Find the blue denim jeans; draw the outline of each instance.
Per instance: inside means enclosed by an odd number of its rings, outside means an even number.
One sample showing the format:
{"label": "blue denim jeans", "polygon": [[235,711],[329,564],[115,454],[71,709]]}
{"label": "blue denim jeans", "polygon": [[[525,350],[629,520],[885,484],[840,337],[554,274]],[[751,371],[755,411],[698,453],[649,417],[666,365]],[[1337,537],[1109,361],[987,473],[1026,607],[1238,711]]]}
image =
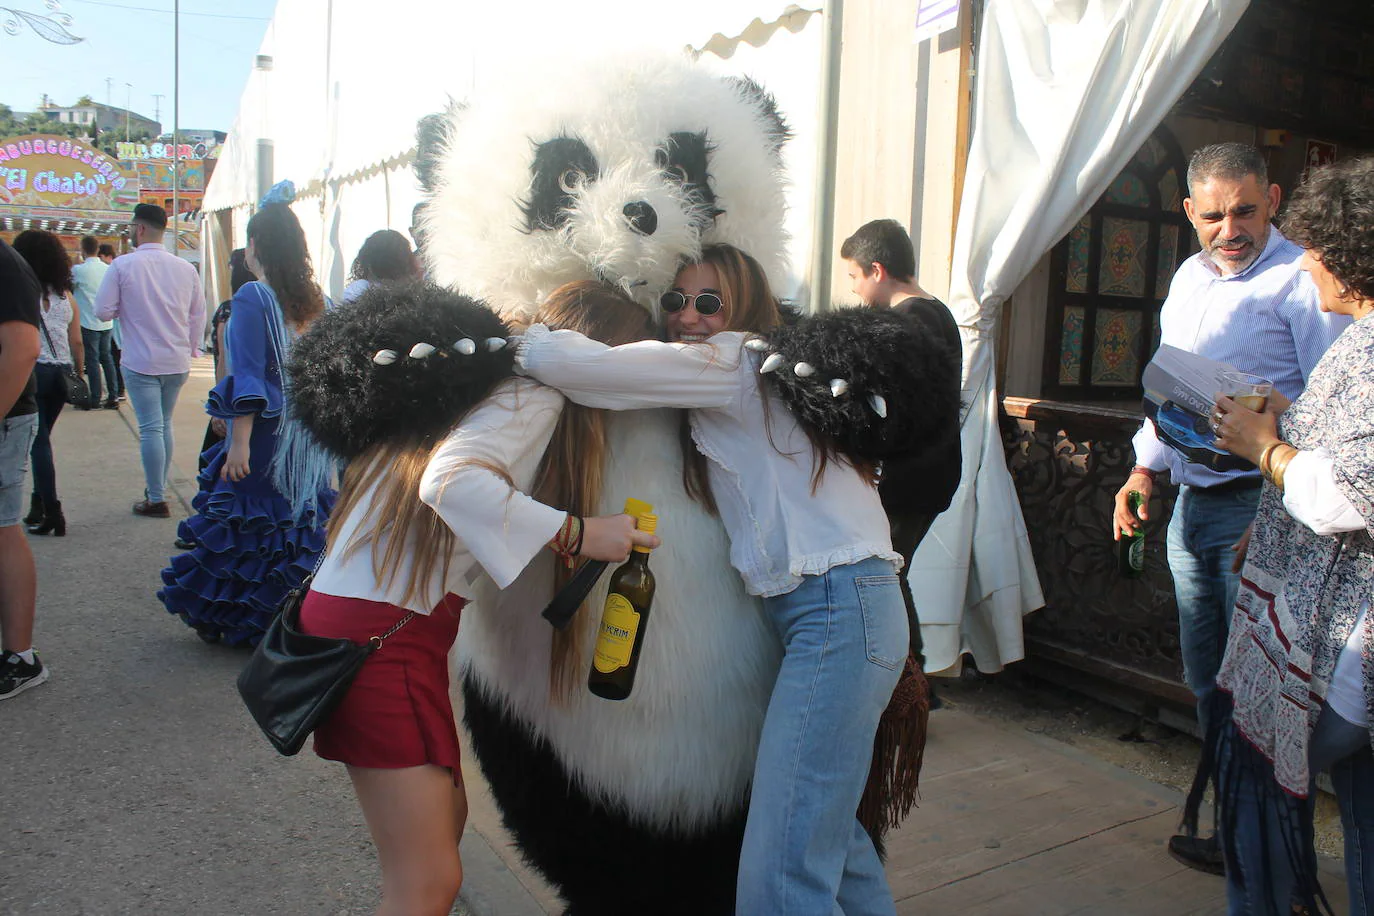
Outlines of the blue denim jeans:
{"label": "blue denim jeans", "polygon": [[760,741],[740,865],[736,913],[811,916],[893,916],[896,908],[875,848],[855,816],[869,770],[873,740],[881,714],[888,704],[908,651],[907,613],[893,566],[886,560],[869,559],[806,578],[793,592],[764,600],[764,608],[784,646],[783,662],[771,696]]}
{"label": "blue denim jeans", "polygon": [[1229,630],[1229,624],[1239,585],[1239,575],[1230,571],[1234,557],[1231,549],[1254,519],[1260,492],[1259,488],[1216,492],[1206,489],[1181,486],[1167,533],[1167,559],[1173,579],[1179,614],[1180,644],[1185,682],[1197,698],[1200,714],[1214,688]]}
{"label": "blue denim jeans", "polygon": [[[103,399],[102,392],[107,390],[109,399],[113,400],[120,391],[113,355],[113,330],[92,330],[83,327],[81,332],[85,351],[85,365],[92,406],[98,406]],[[105,387],[102,391],[101,378],[102,370],[105,378]]]}
{"label": "blue denim jeans", "polygon": [[[1284,840],[1283,820],[1296,822],[1304,847],[1296,852],[1308,860],[1315,875],[1315,854],[1312,848],[1314,782],[1306,799],[1297,799],[1274,787],[1259,786],[1256,781],[1272,777],[1272,768],[1265,772],[1243,767],[1235,769],[1236,816],[1234,830],[1235,861],[1227,861],[1228,915],[1233,916],[1289,916],[1297,879]],[[1351,916],[1374,915],[1374,761],[1368,729],[1350,723],[1324,705],[1309,744],[1309,772],[1330,772],[1344,829],[1345,860]]]}
{"label": "blue denim jeans", "polygon": [[146,498],[151,502],[165,502],[166,479],[173,455],[173,435],[172,416],[179,393],[190,373],[148,375],[125,369],[124,374],[128,397],[133,407],[139,428],[141,457],[146,481]]}
{"label": "blue denim jeans", "polygon": [[25,493],[24,482],[33,441],[36,437],[39,424],[38,413],[31,413],[6,419],[0,417],[0,527],[10,527],[18,525],[25,510]]}

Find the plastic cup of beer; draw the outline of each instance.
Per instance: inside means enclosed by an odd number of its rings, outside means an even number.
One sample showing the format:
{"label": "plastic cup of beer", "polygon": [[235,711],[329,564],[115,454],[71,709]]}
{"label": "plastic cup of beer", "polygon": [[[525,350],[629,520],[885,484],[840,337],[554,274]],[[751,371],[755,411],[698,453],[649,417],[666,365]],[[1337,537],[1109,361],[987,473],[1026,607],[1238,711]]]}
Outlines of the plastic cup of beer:
{"label": "plastic cup of beer", "polygon": [[1223,373],[1221,377],[1221,394],[1231,398],[1241,405],[1257,412],[1264,411],[1273,386],[1271,381],[1263,377],[1249,373],[1235,371]]}

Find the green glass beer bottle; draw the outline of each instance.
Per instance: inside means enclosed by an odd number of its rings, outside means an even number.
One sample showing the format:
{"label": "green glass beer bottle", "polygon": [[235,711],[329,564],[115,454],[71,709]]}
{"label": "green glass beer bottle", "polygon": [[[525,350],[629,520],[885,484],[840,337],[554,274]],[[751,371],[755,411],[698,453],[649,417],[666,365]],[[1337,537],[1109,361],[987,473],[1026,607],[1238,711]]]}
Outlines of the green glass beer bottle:
{"label": "green glass beer bottle", "polygon": [[[650,548],[635,546],[629,559],[613,573],[599,628],[588,685],[591,692],[605,699],[624,700],[632,691],[655,588],[655,579],[648,565]],[[637,516],[637,529],[649,533],[656,532],[657,516],[646,513]]]}
{"label": "green glass beer bottle", "polygon": [[[1125,578],[1140,578],[1144,571],[1145,547],[1145,533],[1142,526],[1132,536],[1123,532],[1117,544],[1117,562],[1119,574]],[[1138,491],[1130,491],[1128,495],[1128,507],[1132,515],[1139,519],[1139,510],[1143,502],[1143,494]]]}

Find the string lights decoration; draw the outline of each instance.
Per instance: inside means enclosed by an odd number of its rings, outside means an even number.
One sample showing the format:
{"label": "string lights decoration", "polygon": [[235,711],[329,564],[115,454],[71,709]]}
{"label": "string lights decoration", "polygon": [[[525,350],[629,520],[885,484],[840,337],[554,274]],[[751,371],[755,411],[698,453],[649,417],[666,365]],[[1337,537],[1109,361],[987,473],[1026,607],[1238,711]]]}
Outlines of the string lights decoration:
{"label": "string lights decoration", "polygon": [[18,36],[26,26],[41,38],[54,44],[67,45],[79,43],[86,39],[74,35],[68,30],[73,22],[72,16],[63,10],[59,0],[45,0],[45,6],[49,12],[45,14],[34,13],[0,5],[0,14],[3,14],[3,29],[8,36]]}

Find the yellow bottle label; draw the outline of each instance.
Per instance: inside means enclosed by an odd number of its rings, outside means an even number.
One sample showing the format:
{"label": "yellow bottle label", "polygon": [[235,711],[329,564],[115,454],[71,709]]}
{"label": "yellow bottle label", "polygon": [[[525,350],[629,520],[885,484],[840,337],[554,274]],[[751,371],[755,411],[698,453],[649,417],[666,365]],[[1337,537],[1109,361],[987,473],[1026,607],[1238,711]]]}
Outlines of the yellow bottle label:
{"label": "yellow bottle label", "polygon": [[640,622],[640,614],[625,596],[613,592],[607,597],[594,653],[594,669],[603,674],[610,674],[629,664]]}

